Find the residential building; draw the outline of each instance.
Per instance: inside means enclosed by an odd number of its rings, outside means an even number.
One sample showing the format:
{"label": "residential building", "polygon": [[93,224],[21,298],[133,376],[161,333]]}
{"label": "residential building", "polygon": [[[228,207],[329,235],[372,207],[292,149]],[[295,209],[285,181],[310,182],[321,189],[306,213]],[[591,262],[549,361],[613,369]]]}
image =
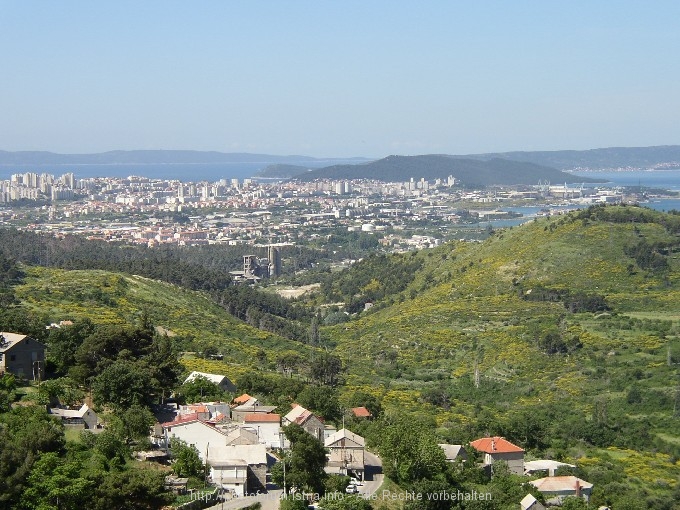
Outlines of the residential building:
{"label": "residential building", "polygon": [[78,410],[73,409],[51,408],[48,410],[49,414],[60,417],[64,425],[69,426],[75,426],[81,428],[92,430],[97,428],[98,420],[97,414],[84,403]]}
{"label": "residential building", "polygon": [[227,432],[226,445],[249,445],[258,444],[258,438],[257,431],[240,425],[239,425],[230,429],[223,429]]}
{"label": "residential building", "polygon": [[371,418],[373,417],[371,413],[367,408],[362,406],[362,407],[351,408],[351,412],[354,417],[361,418]]}
{"label": "residential building", "polygon": [[167,448],[172,438],[177,438],[197,448],[200,459],[205,462],[207,453],[207,449],[209,445],[226,445],[226,433],[212,425],[198,419],[197,414],[181,416],[174,421],[161,424],[162,432],[161,436],[153,436],[159,446],[163,448]]}
{"label": "residential building", "polygon": [[1,339],[0,340],[0,376],[6,372],[11,373],[18,377],[36,380],[44,378],[45,352],[45,345],[26,335],[7,332],[0,332]]}
{"label": "residential building", "polygon": [[270,448],[281,448],[281,416],[273,413],[251,413],[244,416],[244,423],[246,427],[256,431],[258,442],[265,445]]}
{"label": "residential building", "polygon": [[259,414],[268,414],[273,412],[276,408],[276,406],[264,406],[257,398],[251,397],[248,401],[231,409],[231,416],[233,421],[243,423],[246,415],[258,413]]}
{"label": "residential building", "polygon": [[528,475],[535,475],[538,473],[545,472],[549,476],[555,476],[555,471],[561,467],[566,467],[575,468],[575,465],[565,463],[552,460],[534,460],[532,461],[528,461],[524,463],[524,473]]}
{"label": "residential building", "polygon": [[528,494],[520,501],[520,510],[545,510],[545,506],[540,503],[532,494]]}
{"label": "residential building", "polygon": [[332,435],[325,440],[325,446],[329,451],[329,455],[326,469],[329,473],[355,476],[359,479],[364,479],[365,463],[365,439],[362,437],[344,428]]}
{"label": "residential building", "polygon": [[265,445],[261,444],[250,445],[209,446],[206,462],[210,467],[210,478],[213,484],[230,491],[237,496],[242,496],[260,491],[266,492],[267,455]]}
{"label": "residential building", "polygon": [[227,376],[218,374],[202,373],[204,372],[193,371],[189,375],[184,382],[185,384],[192,381],[198,377],[202,377],[217,385],[226,392],[230,392],[232,393],[236,391],[236,387]]}
{"label": "residential building", "polygon": [[546,498],[546,503],[558,505],[562,503],[563,499],[569,496],[581,497],[588,503],[592,490],[593,484],[574,476],[551,476],[528,482],[538,489]]}
{"label": "residential building", "polygon": [[512,473],[521,475],[524,474],[524,450],[518,446],[508,441],[504,438],[496,436],[497,437],[489,437],[481,438],[470,443],[470,446],[483,453],[484,453],[483,466],[491,466],[496,462],[501,460],[507,463],[508,467]]}
{"label": "residential building", "polygon": [[467,453],[463,445],[449,444],[439,444],[438,446],[444,451],[446,458],[447,462],[464,461],[468,459]]}
{"label": "residential building", "polygon": [[[282,426],[287,426],[294,423],[302,427],[307,432],[321,442],[324,442],[324,432],[325,428],[323,420],[305,408],[297,404],[293,404],[291,411],[282,418]],[[284,438],[283,448],[287,448],[290,446]]]}

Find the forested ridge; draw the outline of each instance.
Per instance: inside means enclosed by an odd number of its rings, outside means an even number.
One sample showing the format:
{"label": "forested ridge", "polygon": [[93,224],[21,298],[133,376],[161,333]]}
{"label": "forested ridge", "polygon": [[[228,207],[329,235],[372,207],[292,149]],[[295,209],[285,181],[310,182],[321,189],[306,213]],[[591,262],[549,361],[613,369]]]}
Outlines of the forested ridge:
{"label": "forested ridge", "polygon": [[[306,328],[300,322],[309,324],[312,315],[290,301],[271,293],[264,293],[246,286],[234,285],[228,272],[243,266],[243,255],[258,251],[253,247],[227,247],[223,246],[191,247],[166,246],[154,247],[122,245],[87,239],[73,235],[61,237],[43,235],[11,229],[0,229],[0,253],[6,260],[34,266],[53,267],[69,270],[83,270],[88,269],[120,272],[159,280],[193,290],[203,291],[232,314],[256,327],[293,339],[304,341],[306,337]],[[299,248],[283,248],[283,256],[295,257],[295,264],[309,265],[314,258],[313,251]]]}

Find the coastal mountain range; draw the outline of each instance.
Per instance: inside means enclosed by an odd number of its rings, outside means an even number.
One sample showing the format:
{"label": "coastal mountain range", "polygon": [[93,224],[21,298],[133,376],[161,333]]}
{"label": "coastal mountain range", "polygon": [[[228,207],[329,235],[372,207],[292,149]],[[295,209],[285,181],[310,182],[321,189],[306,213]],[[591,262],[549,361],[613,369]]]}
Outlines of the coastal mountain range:
{"label": "coastal mountain range", "polygon": [[227,153],[211,151],[171,150],[121,150],[92,154],[63,154],[41,151],[0,152],[0,166],[81,165],[196,165],[245,164],[260,167],[253,176],[260,178],[291,179],[306,181],[317,179],[372,179],[392,182],[425,179],[429,181],[446,178],[451,174],[459,183],[470,187],[496,185],[536,184],[539,180],[557,183],[598,182],[595,174],[591,179],[569,174],[570,170],[597,170],[623,168],[639,169],[654,168],[680,168],[680,144],[671,146],[602,148],[589,150],[531,151],[461,155],[434,154],[410,156],[393,155],[377,160],[359,157],[351,158],[316,158],[299,155],[286,156],[244,153]]}

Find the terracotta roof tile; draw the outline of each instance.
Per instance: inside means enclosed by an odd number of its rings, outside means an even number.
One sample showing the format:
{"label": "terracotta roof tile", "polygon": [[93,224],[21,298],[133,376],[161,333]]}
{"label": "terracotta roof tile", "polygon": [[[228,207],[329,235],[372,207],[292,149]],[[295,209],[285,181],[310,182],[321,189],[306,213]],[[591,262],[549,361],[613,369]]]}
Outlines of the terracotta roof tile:
{"label": "terracotta roof tile", "polygon": [[523,449],[501,437],[495,436],[497,437],[489,437],[481,438],[470,443],[471,446],[480,451],[488,454],[501,453],[524,452]]}
{"label": "terracotta roof tile", "polygon": [[198,413],[189,413],[191,414],[186,414],[176,418],[172,421],[160,424],[164,427],[170,427],[188,423],[194,421],[198,421]]}
{"label": "terracotta roof tile", "polygon": [[243,404],[245,403],[252,398],[251,396],[246,393],[244,393],[244,394],[240,396],[233,399],[233,403],[238,404]]}
{"label": "terracotta roof tile", "polygon": [[368,409],[362,406],[363,407],[359,407],[353,408],[351,410],[355,417],[372,417],[372,415]]}
{"label": "terracotta roof tile", "polygon": [[281,418],[279,414],[269,413],[249,413],[244,416],[244,422],[248,423],[249,422],[280,422]]}

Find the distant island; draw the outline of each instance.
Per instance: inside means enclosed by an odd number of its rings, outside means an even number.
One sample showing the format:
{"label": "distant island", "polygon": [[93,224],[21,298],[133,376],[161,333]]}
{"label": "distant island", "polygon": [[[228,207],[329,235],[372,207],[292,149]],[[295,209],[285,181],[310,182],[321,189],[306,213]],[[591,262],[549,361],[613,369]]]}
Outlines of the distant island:
{"label": "distant island", "polygon": [[499,158],[495,158],[488,161],[461,158],[443,155],[424,155],[422,156],[391,156],[375,161],[358,165],[338,165],[307,171],[294,176],[295,180],[308,181],[319,179],[328,179],[335,180],[370,179],[391,182],[402,182],[410,179],[432,181],[453,176],[457,181],[470,188],[479,188],[494,185],[536,184],[540,181],[547,181],[555,183],[602,182],[595,179],[582,177],[548,167],[528,162],[513,161]]}
{"label": "distant island", "polygon": [[662,165],[676,168],[680,168],[680,145],[670,145],[666,146],[636,147],[616,147],[585,150],[527,151],[465,155],[456,157],[469,159],[488,160],[499,158],[516,161],[523,161],[552,167],[561,170],[589,169],[594,170],[609,170],[628,167],[635,169],[645,169]]}

